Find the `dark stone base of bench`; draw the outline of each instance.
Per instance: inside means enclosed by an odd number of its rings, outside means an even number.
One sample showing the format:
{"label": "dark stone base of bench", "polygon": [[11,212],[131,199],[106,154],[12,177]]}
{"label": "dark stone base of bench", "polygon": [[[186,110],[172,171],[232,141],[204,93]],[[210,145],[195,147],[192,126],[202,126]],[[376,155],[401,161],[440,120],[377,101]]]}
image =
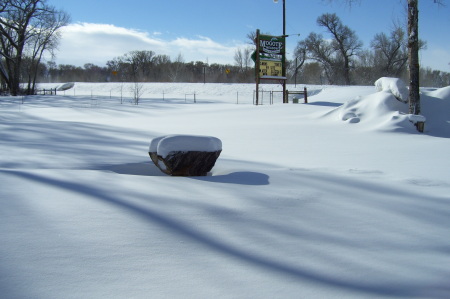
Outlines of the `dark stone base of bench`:
{"label": "dark stone base of bench", "polygon": [[220,155],[221,150],[212,152],[194,151],[175,151],[171,152],[164,158],[160,156],[155,152],[149,152],[149,156],[156,166],[163,172],[172,176],[206,176],[209,171],[214,167],[216,161]]}

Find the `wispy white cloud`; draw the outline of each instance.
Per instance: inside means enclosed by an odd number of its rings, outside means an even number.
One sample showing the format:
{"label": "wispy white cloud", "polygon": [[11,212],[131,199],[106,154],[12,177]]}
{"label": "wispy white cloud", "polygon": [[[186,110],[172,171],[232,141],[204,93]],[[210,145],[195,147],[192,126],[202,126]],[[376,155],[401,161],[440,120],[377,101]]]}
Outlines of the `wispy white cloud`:
{"label": "wispy white cloud", "polygon": [[[172,41],[168,42],[169,48],[173,49],[177,49],[185,56],[186,60],[194,60],[205,61],[206,59],[212,62],[225,63],[229,63],[233,61],[235,51],[238,46],[235,45],[230,47],[230,46],[220,44],[207,37],[199,36],[197,39],[179,38]],[[189,59],[189,57],[196,57],[196,59]]]}
{"label": "wispy white cloud", "polygon": [[70,64],[82,66],[86,63],[93,63],[99,65],[103,65],[109,60],[135,50],[150,50],[155,52],[156,54],[167,55],[174,59],[179,53],[183,55],[185,61],[204,61],[222,63],[233,63],[234,54],[236,49],[240,47],[245,47],[244,43],[233,42],[229,45],[221,44],[207,37],[199,36],[193,39],[181,37],[170,40],[164,39],[164,34],[160,32],[156,32],[151,34],[138,30],[120,27],[108,24],[78,23],[71,24],[61,29],[62,37],[59,48],[59,50],[56,54],[56,62],[59,64]]}

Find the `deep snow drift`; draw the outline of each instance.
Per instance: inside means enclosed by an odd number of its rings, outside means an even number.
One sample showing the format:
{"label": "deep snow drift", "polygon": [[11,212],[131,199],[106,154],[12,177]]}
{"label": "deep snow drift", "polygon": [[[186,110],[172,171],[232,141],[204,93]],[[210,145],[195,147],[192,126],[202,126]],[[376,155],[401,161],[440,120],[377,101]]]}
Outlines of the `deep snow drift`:
{"label": "deep snow drift", "polygon": [[[418,133],[406,114],[405,106],[386,90],[377,92],[375,86],[361,87],[310,86],[309,104],[284,104],[276,97],[274,105],[269,105],[268,95],[264,94],[262,106],[252,106],[253,84],[144,84],[144,92],[138,106],[131,102],[132,84],[76,84],[73,88],[59,92],[57,96],[12,97],[0,98],[0,292],[2,298],[373,298],[450,298],[450,158],[450,87],[437,90],[422,89],[422,110],[426,120],[425,133]],[[160,172],[148,156],[149,143],[153,138],[173,134],[215,136],[221,140],[222,153],[210,175],[205,177],[169,177]],[[265,85],[264,91],[279,90],[279,85]]]}

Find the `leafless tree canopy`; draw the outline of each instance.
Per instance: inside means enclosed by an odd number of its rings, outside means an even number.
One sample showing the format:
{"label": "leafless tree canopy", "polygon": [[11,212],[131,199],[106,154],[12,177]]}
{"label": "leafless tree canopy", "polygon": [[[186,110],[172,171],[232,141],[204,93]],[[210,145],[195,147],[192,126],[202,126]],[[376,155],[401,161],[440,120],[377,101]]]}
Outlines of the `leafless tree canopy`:
{"label": "leafless tree canopy", "polygon": [[44,52],[47,51],[51,52],[57,45],[59,36],[57,30],[68,23],[69,19],[67,14],[47,4],[47,0],[1,0],[0,5],[0,73],[3,84],[7,86],[12,95],[17,95],[20,91],[20,83],[24,81],[28,82],[28,92],[32,92],[35,83],[39,65]]}
{"label": "leafless tree canopy", "polygon": [[300,55],[300,61],[304,61],[308,58],[319,62],[322,66],[326,77],[329,83],[334,84],[351,84],[351,68],[354,67],[355,60],[354,59],[360,51],[362,47],[362,43],[358,38],[355,32],[348,27],[344,25],[336,14],[323,14],[316,19],[318,25],[327,29],[332,38],[331,40],[326,39],[320,34],[314,33],[310,33],[308,37],[299,43],[295,51],[296,55]]}

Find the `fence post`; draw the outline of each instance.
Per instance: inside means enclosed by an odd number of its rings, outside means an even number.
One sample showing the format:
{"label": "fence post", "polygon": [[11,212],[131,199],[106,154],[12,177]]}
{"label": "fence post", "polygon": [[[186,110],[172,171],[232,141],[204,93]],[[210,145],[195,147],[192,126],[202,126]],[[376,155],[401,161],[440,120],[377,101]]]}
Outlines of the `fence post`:
{"label": "fence post", "polygon": [[307,94],[307,89],[308,88],[304,87],[304,103],[307,104],[308,103]]}

